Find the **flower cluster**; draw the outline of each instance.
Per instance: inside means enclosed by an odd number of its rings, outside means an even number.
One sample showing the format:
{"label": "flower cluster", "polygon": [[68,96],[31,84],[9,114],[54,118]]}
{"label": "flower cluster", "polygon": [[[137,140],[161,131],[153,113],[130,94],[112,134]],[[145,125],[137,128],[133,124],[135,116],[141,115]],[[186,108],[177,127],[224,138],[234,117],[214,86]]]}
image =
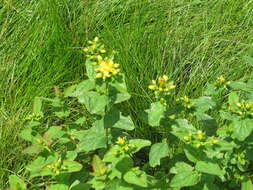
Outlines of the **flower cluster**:
{"label": "flower cluster", "polygon": [[93,41],[88,41],[89,45],[89,46],[83,49],[83,50],[87,55],[86,54],[87,58],[91,59],[96,58],[97,55],[101,54],[106,53],[106,51],[103,44],[101,44],[99,38],[97,37],[95,37]]}
{"label": "flower cluster", "polygon": [[103,44],[101,44],[99,39],[96,37],[93,41],[89,41],[90,46],[87,47],[83,49],[84,51],[87,55],[86,55],[89,60],[95,67],[95,72],[97,73],[96,78],[101,78],[104,80],[107,78],[111,78],[111,77],[116,75],[120,72],[119,65],[120,64],[114,63],[113,56],[112,56],[109,58],[104,56],[103,58],[102,54],[106,53],[106,51]]}
{"label": "flower cluster", "polygon": [[193,106],[193,104],[191,100],[188,96],[183,96],[185,97],[182,97],[176,100],[180,102],[181,102],[182,106],[186,108],[187,109],[191,109]]}
{"label": "flower cluster", "polygon": [[199,148],[206,145],[213,145],[218,143],[218,139],[214,137],[211,137],[207,138],[205,133],[203,131],[199,130],[197,132],[193,134],[194,133],[189,133],[188,135],[183,137],[183,141],[184,140],[186,144],[191,144],[196,147]]}
{"label": "flower cluster", "polygon": [[24,119],[27,121],[38,121],[42,119],[43,118],[43,114],[39,113],[33,113],[29,115]]}
{"label": "flower cluster", "polygon": [[225,88],[230,84],[230,81],[227,81],[222,74],[220,77],[218,77],[214,85],[218,88],[226,87]]}
{"label": "flower cluster", "polygon": [[97,67],[95,70],[97,73],[96,78],[102,78],[104,79],[109,78],[113,76],[118,74],[120,70],[119,68],[119,64],[114,63],[113,59],[109,58],[105,57],[107,58],[102,59],[104,58],[99,58],[97,64],[96,63]]}
{"label": "flower cluster", "polygon": [[234,104],[230,105],[228,109],[233,113],[239,116],[244,118],[249,117],[253,117],[253,102],[248,103],[243,101],[242,102],[238,102]]}
{"label": "flower cluster", "polygon": [[163,76],[158,78],[158,81],[152,80],[152,84],[148,86],[149,89],[155,91],[155,93],[163,93],[170,94],[170,91],[175,89],[176,87],[173,82],[174,81],[168,81],[168,77],[165,75]]}
{"label": "flower cluster", "polygon": [[62,163],[61,159],[60,159],[55,162],[47,166],[47,168],[51,170],[51,172],[52,172],[57,175],[59,175],[61,171],[63,171],[67,169],[67,167],[65,166],[63,166],[63,161]]}
{"label": "flower cluster", "polygon": [[123,152],[128,153],[130,153],[135,147],[133,145],[129,144],[128,139],[127,141],[126,137],[118,137],[116,143],[120,146],[122,147]]}

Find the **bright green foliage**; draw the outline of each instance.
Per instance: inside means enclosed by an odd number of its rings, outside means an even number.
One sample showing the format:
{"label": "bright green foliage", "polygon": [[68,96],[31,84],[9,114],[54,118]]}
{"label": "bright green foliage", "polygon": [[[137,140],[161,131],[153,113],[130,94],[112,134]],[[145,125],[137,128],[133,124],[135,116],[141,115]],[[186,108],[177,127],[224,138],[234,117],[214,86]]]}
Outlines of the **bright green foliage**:
{"label": "bright green foliage", "polygon": [[160,124],[160,120],[165,116],[163,116],[165,109],[165,108],[160,102],[156,102],[151,104],[151,108],[148,110],[146,110],[147,114],[147,116],[148,124],[152,126],[159,126]]}
{"label": "bright green foliage", "polygon": [[[196,97],[202,93],[203,87],[207,81],[212,82],[219,74],[225,74],[230,80],[242,77],[246,79],[252,76],[252,68],[249,62],[241,59],[245,55],[253,56],[248,50],[252,48],[252,10],[253,2],[249,0],[217,0],[213,1],[203,0],[90,0],[46,0],[40,1],[0,0],[0,6],[0,92],[0,131],[1,135],[0,152],[0,184],[6,186],[6,180],[11,171],[21,174],[24,163],[28,162],[28,157],[22,153],[25,144],[18,139],[18,134],[24,125],[21,121],[28,114],[34,96],[53,97],[52,87],[57,84],[61,87],[70,86],[69,82],[82,80],[85,74],[85,69],[80,49],[86,40],[97,35],[103,38],[104,43],[111,48],[118,51],[117,60],[122,65],[122,70],[126,75],[128,89],[132,96],[130,103],[124,103],[124,109],[130,112],[137,125],[134,134],[140,138],[146,137],[154,142],[159,142],[167,133],[158,134],[151,130],[146,130],[146,126],[139,123],[139,118],[135,115],[147,108],[153,93],[147,93],[147,84],[158,76],[168,74],[177,86],[177,97],[185,96]],[[73,119],[77,110],[71,111],[69,119]],[[44,115],[48,116],[48,111],[44,106]]]}
{"label": "bright green foliage", "polygon": [[178,188],[192,186],[197,184],[200,180],[200,174],[195,171],[183,171],[185,172],[181,172],[175,175],[172,179],[170,183],[171,187],[180,187]]}
{"label": "bright green foliage", "polygon": [[[84,50],[87,54],[86,64],[89,79],[85,80],[78,84],[70,87],[62,94],[58,94],[56,98],[36,98],[34,105],[34,113],[25,119],[27,124],[21,132],[20,137],[29,142],[30,146],[23,151],[33,156],[32,160],[26,167],[27,175],[21,179],[16,176],[10,176],[9,181],[10,188],[19,190],[44,188],[48,189],[123,190],[178,190],[182,189],[199,190],[239,189],[244,190],[252,190],[253,116],[253,104],[252,100],[253,88],[253,81],[243,82],[229,82],[221,75],[213,85],[209,84],[204,96],[193,99],[186,96],[179,98],[173,96],[176,86],[165,76],[160,77],[157,83],[153,81],[149,89],[155,92],[155,101],[146,112],[144,120],[150,128],[159,131],[161,125],[165,128],[168,135],[160,142],[153,142],[148,139],[142,139],[134,138],[132,131],[136,128],[132,118],[118,104],[130,99],[127,89],[124,75],[120,71],[120,66],[114,62],[114,57],[112,53],[106,51],[97,37],[93,40],[89,42],[90,46]],[[75,98],[87,114],[79,116],[76,121],[68,120],[74,108],[68,101]],[[43,113],[43,105],[47,102],[52,109],[53,114],[47,118]],[[225,97],[221,100],[217,96],[217,91]]]}
{"label": "bright green foliage", "polygon": [[26,185],[23,180],[18,177],[14,175],[10,175],[9,178],[9,180],[10,188],[14,190],[26,190]]}
{"label": "bright green foliage", "polygon": [[160,165],[160,159],[165,157],[168,156],[169,156],[169,149],[168,145],[165,140],[165,142],[164,142],[153,144],[150,150],[149,157],[149,162],[151,167],[156,167],[154,166]]}

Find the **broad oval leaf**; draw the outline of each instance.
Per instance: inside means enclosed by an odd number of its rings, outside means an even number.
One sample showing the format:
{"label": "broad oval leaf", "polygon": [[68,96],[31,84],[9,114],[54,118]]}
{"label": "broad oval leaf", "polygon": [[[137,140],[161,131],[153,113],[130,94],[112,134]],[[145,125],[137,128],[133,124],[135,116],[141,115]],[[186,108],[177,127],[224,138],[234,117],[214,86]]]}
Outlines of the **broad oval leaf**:
{"label": "broad oval leaf", "polygon": [[198,161],[196,164],[196,170],[197,170],[204,173],[220,176],[223,176],[225,173],[219,166],[218,164],[206,161]]}
{"label": "broad oval leaf", "polygon": [[164,117],[164,113],[165,109],[164,105],[159,102],[156,102],[151,104],[151,108],[148,110],[146,110],[147,116],[147,120],[149,125],[154,126],[159,126],[160,124],[160,120]]}
{"label": "broad oval leaf", "polygon": [[184,162],[177,162],[175,165],[175,166],[170,169],[170,173],[176,174],[181,173],[187,171],[193,171],[194,168],[188,164]]}
{"label": "broad oval leaf", "polygon": [[123,177],[125,181],[131,184],[132,184],[143,187],[148,187],[148,180],[147,176],[145,172],[137,169],[133,169],[129,171],[128,171]]}
{"label": "broad oval leaf", "polygon": [[184,149],[185,154],[187,158],[191,161],[195,163],[199,161],[207,159],[206,158],[206,157],[205,153],[198,149],[190,145],[186,145]]}
{"label": "broad oval leaf", "polygon": [[200,180],[200,174],[198,172],[194,171],[184,171],[186,172],[182,172],[175,175],[172,179],[170,183],[170,186],[173,187],[178,188],[192,186],[197,184]]}
{"label": "broad oval leaf", "polygon": [[148,140],[140,139],[133,139],[129,141],[129,144],[133,145],[135,148],[133,152],[133,153],[137,152],[142,148],[148,146],[152,145],[150,144],[152,143]]}
{"label": "broad oval leaf", "polygon": [[246,180],[242,182],[241,190],[253,190],[253,185],[251,179],[246,179]]}
{"label": "broad oval leaf", "polygon": [[78,145],[78,151],[85,151],[87,152],[98,149],[99,148],[105,148],[107,144],[107,138],[105,134],[103,122],[103,120],[99,120],[95,122],[93,127],[88,130],[80,132],[76,132],[78,133],[76,135],[80,142]]}
{"label": "broad oval leaf", "polygon": [[10,175],[9,178],[9,182],[11,189],[16,190],[16,189],[19,190],[26,190],[26,185],[24,181],[20,178],[14,175]]}
{"label": "broad oval leaf", "polygon": [[133,130],[134,128],[134,124],[131,118],[128,115],[127,117],[122,115],[116,108],[112,108],[109,112],[106,113],[104,119],[104,123],[106,128],[112,128],[110,127],[117,128],[118,128],[126,130]]}
{"label": "broad oval leaf", "polygon": [[234,121],[232,125],[233,125],[233,133],[238,140],[240,141],[244,141],[252,132],[253,128],[253,120],[251,119],[246,119],[244,120],[238,120]]}
{"label": "broad oval leaf", "polygon": [[107,96],[103,95],[98,94],[100,93],[94,92],[88,92],[78,98],[78,99],[80,103],[84,103],[88,111],[92,114],[99,114],[104,113],[105,108],[108,103],[108,99]]}
{"label": "broad oval leaf", "polygon": [[169,152],[170,152],[168,145],[166,142],[160,142],[162,143],[157,143],[152,145],[151,148],[149,155],[149,162],[151,167],[156,167],[154,166],[160,165],[160,159],[164,158],[165,157],[169,156]]}

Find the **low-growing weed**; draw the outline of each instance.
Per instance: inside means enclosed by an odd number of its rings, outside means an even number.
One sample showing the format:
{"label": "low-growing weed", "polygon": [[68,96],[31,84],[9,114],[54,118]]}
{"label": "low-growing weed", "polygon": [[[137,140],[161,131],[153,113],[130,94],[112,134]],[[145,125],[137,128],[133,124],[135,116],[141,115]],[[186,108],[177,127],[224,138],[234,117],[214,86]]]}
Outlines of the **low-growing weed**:
{"label": "low-growing weed", "polygon": [[[228,81],[221,75],[214,84],[208,84],[204,95],[194,99],[186,96],[175,98],[176,86],[168,76],[164,75],[152,81],[148,88],[153,91],[155,101],[151,103],[150,108],[140,113],[144,122],[150,126],[167,132],[166,138],[154,143],[147,139],[136,139],[131,136],[131,131],[135,129],[134,122],[118,105],[130,99],[132,95],[128,93],[124,75],[120,72],[120,65],[114,61],[114,52],[108,52],[97,37],[93,41],[89,41],[89,46],[83,49],[87,58],[85,63],[88,79],[69,87],[62,92],[58,91],[56,98],[51,99],[36,97],[34,105],[33,113],[26,118],[27,124],[21,132],[20,137],[31,144],[23,152],[31,155],[33,159],[26,167],[25,177],[14,175],[9,176],[9,187],[14,190],[36,189],[65,190],[86,190],[90,189],[101,190],[140,190],[144,189],[157,190],[178,190],[182,189],[199,190],[219,190],[230,189],[252,190],[253,164],[253,81],[242,82],[238,81]],[[67,103],[71,99],[76,99],[89,114],[82,116],[71,122],[65,118],[70,118],[72,107]],[[46,102],[51,107],[55,115],[47,116],[43,114],[43,106]],[[49,117],[57,119],[57,124],[47,121]],[[139,159],[136,153],[141,151],[142,156]]]}

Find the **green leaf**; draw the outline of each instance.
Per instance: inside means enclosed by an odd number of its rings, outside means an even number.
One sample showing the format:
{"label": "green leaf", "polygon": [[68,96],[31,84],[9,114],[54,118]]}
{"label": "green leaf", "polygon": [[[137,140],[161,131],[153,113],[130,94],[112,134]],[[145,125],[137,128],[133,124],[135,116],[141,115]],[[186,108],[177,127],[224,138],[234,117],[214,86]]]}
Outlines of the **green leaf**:
{"label": "green leaf", "polygon": [[88,59],[86,59],[85,65],[86,69],[86,73],[89,78],[90,79],[95,80],[96,78],[97,73],[95,71],[95,66],[91,63],[93,62]]}
{"label": "green leaf", "polygon": [[81,183],[79,180],[75,180],[71,185],[69,188],[69,190],[89,190],[90,189],[90,185],[88,184]]}
{"label": "green leaf", "polygon": [[50,127],[48,131],[43,135],[44,138],[49,139],[57,139],[61,137],[65,134],[67,133],[61,129],[63,128],[59,126],[53,126],[51,127]]}
{"label": "green leaf", "polygon": [[65,184],[53,184],[55,185],[51,185],[48,189],[49,190],[68,190],[69,189],[67,185]]}
{"label": "green leaf", "polygon": [[196,106],[196,111],[199,112],[203,113],[215,107],[215,102],[211,99],[213,98],[206,96],[202,96],[204,97],[201,97],[197,99],[196,98],[193,102],[195,108]]}
{"label": "green leaf", "polygon": [[170,170],[170,173],[176,174],[185,172],[189,171],[193,171],[194,168],[188,164],[184,162],[177,162],[174,167],[173,166]]}
{"label": "green leaf", "polygon": [[229,95],[229,96],[228,100],[230,105],[233,104],[240,102],[239,101],[239,97],[236,92],[231,92]]}
{"label": "green leaf", "polygon": [[115,104],[120,103],[124,101],[129,100],[131,97],[132,96],[128,93],[118,93],[113,96],[117,96],[116,97],[113,103]]}
{"label": "green leaf", "polygon": [[225,174],[223,170],[222,171],[218,164],[206,161],[198,161],[196,164],[196,170],[197,170],[204,173],[220,176],[223,176]]}
{"label": "green leaf", "polygon": [[125,157],[119,160],[115,166],[115,168],[123,174],[125,173],[134,166],[134,165],[133,161],[130,157],[126,156]]}
{"label": "green leaf", "polygon": [[236,120],[232,123],[233,127],[233,133],[235,136],[239,141],[243,141],[252,133],[253,127],[253,120],[251,119],[247,119],[243,120]]}
{"label": "green leaf", "polygon": [[75,161],[64,160],[62,166],[64,169],[61,173],[70,173],[80,171],[82,168],[83,167],[82,164],[79,163]]}
{"label": "green leaf", "polygon": [[186,172],[182,172],[175,175],[172,179],[170,183],[170,186],[173,187],[179,187],[177,188],[192,186],[196,185],[200,180],[200,174],[195,171],[184,171]]}
{"label": "green leaf", "polygon": [[112,128],[110,127],[117,128],[118,128],[126,130],[133,130],[134,128],[134,124],[132,120],[129,116],[127,117],[123,116],[116,108],[112,108],[108,113],[107,112],[104,118],[104,121],[106,128]]}
{"label": "green leaf", "polygon": [[9,178],[9,180],[10,188],[14,190],[26,190],[26,185],[24,181],[20,178],[14,175],[10,175]]}
{"label": "green leaf", "polygon": [[116,179],[115,179],[109,184],[108,185],[105,189],[107,190],[141,190],[141,188],[139,188],[137,189],[136,186],[129,184],[122,180]]}
{"label": "green leaf", "polygon": [[23,153],[26,154],[37,154],[41,152],[41,151],[45,148],[41,145],[34,144],[34,145],[28,147],[23,150]]}
{"label": "green leaf", "polygon": [[233,114],[230,113],[232,112],[220,111],[220,116],[222,119],[231,121],[235,119],[233,118],[235,118]]}
{"label": "green leaf", "polygon": [[116,104],[127,100],[131,98],[131,95],[128,93],[127,88],[123,74],[122,76],[119,76],[119,79],[114,81],[110,83],[109,90],[109,95],[112,102]]}
{"label": "green leaf", "polygon": [[204,94],[208,96],[217,94],[217,90],[215,86],[214,85],[209,83],[209,85],[208,83],[205,91]]}
{"label": "green leaf", "polygon": [[143,187],[148,187],[148,180],[147,176],[145,172],[134,168],[134,169],[131,170],[126,173],[123,177],[126,182],[132,184],[137,185]]}
{"label": "green leaf", "polygon": [[205,154],[200,150],[190,145],[186,145],[184,149],[185,154],[187,158],[191,161],[195,163],[202,160],[205,160],[206,158]]}
{"label": "green leaf", "polygon": [[53,153],[55,154],[48,155],[45,159],[45,157],[39,156],[33,161],[28,165],[27,165],[26,169],[30,172],[30,176],[32,177],[41,176],[51,175],[52,173],[46,166],[55,162],[59,159],[59,157],[57,153]]}
{"label": "green leaf", "polygon": [[31,142],[32,141],[34,137],[33,138],[32,132],[33,132],[31,128],[27,128],[23,130],[19,133],[19,135],[20,137],[25,140]]}
{"label": "green leaf", "polygon": [[81,184],[79,180],[75,180],[71,185],[69,188],[69,190],[89,190],[91,188],[89,184],[82,183]]}
{"label": "green leaf", "polygon": [[42,105],[42,99],[39,97],[35,97],[33,105],[33,113],[40,114],[42,113],[42,109],[41,111]]}
{"label": "green leaf", "polygon": [[62,102],[61,101],[59,98],[54,98],[51,105],[52,105],[54,113],[57,117],[61,118],[68,117],[70,115],[70,111],[67,105]]}
{"label": "green leaf", "polygon": [[249,56],[244,56],[243,59],[247,64],[250,64],[248,65],[253,67],[253,58]]}
{"label": "green leaf", "polygon": [[106,162],[108,162],[117,163],[118,161],[119,160],[125,157],[125,155],[123,154],[117,154],[122,148],[122,147],[118,145],[115,145],[113,146],[109,149],[104,156],[103,160]]}
{"label": "green leaf", "polygon": [[91,90],[95,89],[96,85],[95,81],[93,80],[88,80],[90,79],[86,80],[85,80],[80,83],[77,85],[75,90],[71,95],[71,96],[79,98],[80,97],[84,96],[86,92],[90,91]]}
{"label": "green leaf", "polygon": [[164,117],[164,113],[165,109],[164,105],[159,102],[156,102],[151,104],[151,108],[148,110],[146,110],[147,115],[148,113],[147,118],[148,124],[152,126],[159,126],[160,124],[160,120]]}
{"label": "green leaf", "polygon": [[110,162],[111,164],[109,177],[110,179],[114,179],[115,177],[120,178],[121,178],[123,174],[133,167],[133,162],[129,155],[123,154],[118,154],[122,149],[122,147],[118,145],[113,145],[115,146],[111,147],[109,151],[107,151],[104,157],[104,162]]}
{"label": "green leaf", "polygon": [[73,93],[76,89],[77,85],[73,85],[65,89],[63,95],[64,93],[64,97],[72,97],[73,95]]}
{"label": "green leaf", "polygon": [[91,163],[93,170],[93,171],[92,175],[95,176],[100,176],[104,175],[108,168],[105,164],[99,157],[100,156],[95,155],[93,156],[92,165]]}
{"label": "green leaf", "polygon": [[237,146],[232,142],[228,142],[224,140],[218,140],[220,141],[216,144],[217,146],[216,145],[215,150],[220,152],[221,151],[231,151]]}
{"label": "green leaf", "polygon": [[209,182],[205,183],[201,189],[198,190],[220,190],[220,188],[216,185],[212,183],[207,183]]}
{"label": "green leaf", "polygon": [[78,147],[78,151],[85,151],[87,152],[98,149],[99,148],[105,148],[107,144],[107,138],[105,134],[103,120],[99,120],[95,122],[93,127],[88,130],[82,132],[78,131],[77,133],[77,137],[80,141],[81,142],[77,145]]}
{"label": "green leaf", "polygon": [[105,108],[108,103],[108,99],[107,96],[103,95],[98,94],[100,93],[94,92],[87,92],[81,96],[78,97],[78,101],[81,103],[84,103],[88,111],[92,114],[99,114],[104,113]]}
{"label": "green leaf", "polygon": [[73,161],[77,156],[77,152],[75,151],[67,151],[65,155],[64,159],[67,160]]}
{"label": "green leaf", "polygon": [[233,88],[231,89],[240,90],[248,90],[247,84],[243,82],[237,81],[233,81],[235,82],[231,82],[229,85],[229,87]]}
{"label": "green leaf", "polygon": [[197,130],[190,124],[189,124],[188,120],[184,119],[177,119],[176,122],[176,124],[172,125],[172,131],[171,133],[182,140],[184,136],[190,135],[188,134],[191,132],[193,132]]}
{"label": "green leaf", "polygon": [[133,145],[135,148],[133,152],[133,153],[137,152],[144,147],[152,145],[150,144],[152,143],[148,140],[138,139],[133,139],[129,141],[129,144]]}
{"label": "green leaf", "polygon": [[154,166],[160,165],[160,159],[164,158],[165,157],[169,156],[169,152],[170,152],[168,145],[166,142],[160,142],[162,143],[157,143],[152,145],[151,148],[149,155],[149,163],[151,167],[156,167]]}
{"label": "green leaf", "polygon": [[197,120],[201,122],[202,125],[203,123],[202,129],[206,134],[206,135],[210,136],[215,135],[218,125],[217,121],[212,117],[204,113],[200,113],[198,114],[199,113],[195,114],[197,118]]}
{"label": "green leaf", "polygon": [[253,190],[253,185],[251,179],[246,179],[248,180],[243,181],[241,186],[241,190]]}

